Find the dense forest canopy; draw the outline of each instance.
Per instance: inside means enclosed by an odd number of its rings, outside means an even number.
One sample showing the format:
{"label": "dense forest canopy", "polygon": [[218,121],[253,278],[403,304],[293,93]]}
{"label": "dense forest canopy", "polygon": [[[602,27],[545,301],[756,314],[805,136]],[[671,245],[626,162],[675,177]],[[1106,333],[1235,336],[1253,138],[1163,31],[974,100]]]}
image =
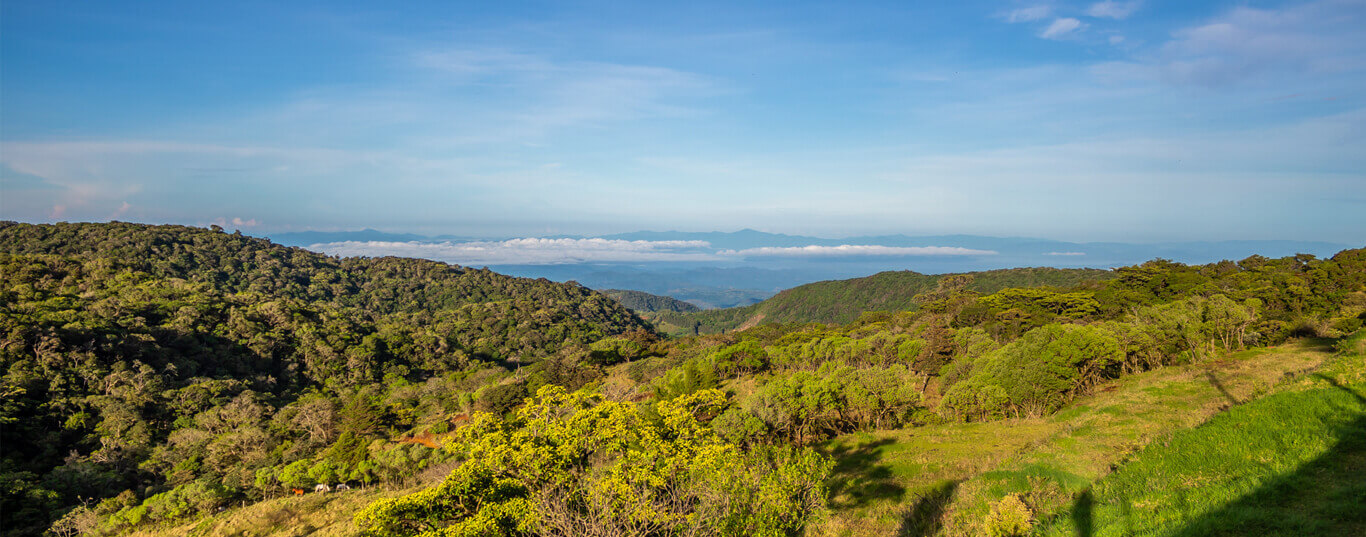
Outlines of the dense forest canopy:
{"label": "dense forest canopy", "polygon": [[[869,311],[895,311],[915,309],[945,276],[963,276],[959,275],[930,275],[909,271],[889,271],[862,278],[816,282],[785,290],[770,298],[749,306],[695,312],[651,310],[646,316],[664,332],[672,334],[714,334],[746,328],[762,323],[848,323]],[[1046,286],[1069,287],[1106,280],[1114,276],[1111,271],[1096,269],[1060,269],[1040,267],[1007,269],[971,273],[967,289],[980,293],[993,293],[1002,289]]]}
{"label": "dense forest canopy", "polygon": [[[440,454],[419,444],[387,445],[379,440],[426,428],[445,429],[446,415],[518,402],[531,388],[547,382],[573,386],[594,375],[591,366],[558,367],[557,357],[591,353],[588,345],[613,334],[652,339],[650,327],[615,301],[576,285],[516,278],[417,259],[338,259],[218,230],[118,223],[37,225],[0,223],[0,358],[4,366],[0,434],[6,531],[36,535],[59,513],[84,498],[112,499],[104,505],[129,523],[168,518],[240,497],[259,498],[313,482],[378,481],[399,473],[411,475]],[[500,391],[496,380],[516,374],[524,382]]]}
{"label": "dense forest canopy", "polygon": [[601,293],[616,300],[628,308],[639,313],[662,312],[691,312],[702,311],[699,307],[693,304],[666,296],[656,295],[639,291],[615,289],[600,289]]}
{"label": "dense forest canopy", "polygon": [[[839,315],[844,322],[764,322],[742,331],[667,339],[616,301],[576,285],[515,278],[416,259],[338,259],[214,229],[114,224],[0,224],[0,442],[0,507],[6,535],[34,535],[72,530],[108,534],[177,521],[322,485],[439,484],[418,493],[382,501],[356,515],[371,535],[411,535],[436,529],[448,535],[796,535],[825,509],[825,477],[832,464],[811,447],[847,432],[1048,415],[1118,376],[1307,336],[1339,336],[1359,330],[1366,319],[1366,250],[1346,250],[1329,259],[1256,257],[1193,267],[1161,260],[1107,272],[999,272],[933,277],[898,272],[894,289],[916,288],[911,301],[870,282],[851,291],[831,285],[813,287],[817,309],[791,315]],[[885,296],[879,307],[856,306],[869,297]]]}

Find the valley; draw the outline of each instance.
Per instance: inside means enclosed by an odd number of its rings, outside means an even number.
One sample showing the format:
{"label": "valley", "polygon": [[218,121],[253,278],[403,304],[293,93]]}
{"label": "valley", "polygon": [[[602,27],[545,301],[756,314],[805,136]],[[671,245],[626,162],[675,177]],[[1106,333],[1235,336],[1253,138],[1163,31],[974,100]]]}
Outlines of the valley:
{"label": "valley", "polygon": [[[7,225],[0,225],[4,380],[4,509],[13,535],[292,535],[541,534],[554,526],[584,532],[809,535],[1107,534],[1152,519],[1147,535],[1185,535],[1230,516],[1242,529],[1268,527],[1238,502],[1275,503],[1287,493],[1261,490],[1309,465],[1357,465],[1357,447],[1346,440],[1366,365],[1361,348],[1366,311],[1366,250],[1345,250],[1326,260],[1303,255],[1189,266],[1160,259],[1114,270],[1020,269],[941,275],[895,272],[796,287],[755,306],[733,310],[636,312],[582,286],[503,276],[492,271],[403,258],[334,258],[214,229],[126,224]],[[1105,507],[1131,500],[1133,483],[1166,464],[1224,488],[1195,507],[1169,512],[1170,480],[1140,487],[1155,497],[1134,504],[1145,516]],[[1359,528],[1346,509],[1360,489],[1351,481],[1325,483],[1333,491],[1299,527]],[[1179,441],[1187,454],[1245,432],[1243,458],[1172,460],[1163,450]],[[641,310],[692,309],[667,297],[618,291],[617,298]],[[666,334],[667,320],[715,318],[695,334]],[[1303,426],[1277,425],[1274,416],[1303,407]],[[1303,436],[1291,452],[1277,445],[1281,429]],[[1222,424],[1241,420],[1272,425],[1268,430]],[[1091,509],[1081,527],[1076,510]]]}

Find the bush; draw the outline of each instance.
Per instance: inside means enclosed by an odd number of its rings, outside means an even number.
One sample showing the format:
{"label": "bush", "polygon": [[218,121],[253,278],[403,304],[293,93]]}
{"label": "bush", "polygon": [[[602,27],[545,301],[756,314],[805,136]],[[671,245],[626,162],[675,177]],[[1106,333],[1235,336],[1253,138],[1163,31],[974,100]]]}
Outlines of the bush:
{"label": "bush", "polygon": [[996,417],[1008,411],[1016,415],[1041,416],[1055,411],[1078,394],[1084,392],[1105,378],[1117,376],[1126,353],[1111,332],[1096,327],[1052,324],[1027,332],[1022,338],[991,353],[975,368],[967,381],[955,385],[946,392],[943,403],[949,416],[987,418]]}
{"label": "bush", "polygon": [[769,427],[765,422],[746,409],[736,407],[726,411],[711,421],[712,428],[720,435],[727,440],[738,445],[749,445],[758,442],[769,434]]}
{"label": "bush", "polygon": [[152,520],[160,521],[175,520],[199,513],[211,512],[218,507],[226,504],[232,495],[232,491],[218,483],[202,480],[174,488],[169,491],[151,496],[142,503]]}
{"label": "bush", "polygon": [[380,500],[354,516],[367,535],[390,537],[422,535],[640,535],[640,528],[656,528],[652,535],[782,536],[800,534],[806,524],[823,510],[825,492],[822,483],[832,464],[813,450],[785,449],[744,451],[720,438],[698,418],[714,414],[727,404],[723,393],[712,389],[657,403],[657,420],[647,417],[636,405],[606,401],[596,394],[568,393],[560,387],[546,386],[525,406],[506,418],[481,413],[457,433],[455,448],[467,457],[439,486],[402,497]]}
{"label": "bush", "polygon": [[984,521],[985,533],[990,537],[1020,537],[1026,535],[1032,526],[1033,513],[1017,495],[1012,494],[1004,497],[993,506],[990,513]]}
{"label": "bush", "polygon": [[481,391],[479,398],[475,406],[477,410],[498,414],[506,413],[523,402],[529,395],[526,385],[521,382],[513,382],[513,383],[491,386]]}

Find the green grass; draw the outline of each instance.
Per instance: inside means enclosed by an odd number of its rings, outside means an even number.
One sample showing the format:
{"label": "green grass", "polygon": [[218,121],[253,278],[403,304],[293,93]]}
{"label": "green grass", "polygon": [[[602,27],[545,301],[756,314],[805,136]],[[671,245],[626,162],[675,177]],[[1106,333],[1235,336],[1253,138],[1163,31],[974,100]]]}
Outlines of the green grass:
{"label": "green grass", "polygon": [[1164,441],[1148,446],[1122,467],[1080,494],[1039,533],[1052,536],[1073,535],[1092,537],[1139,535],[1147,536],[1366,535],[1366,383],[1359,381],[1366,357],[1356,353],[1340,356],[1321,371],[1289,386],[1286,390],[1234,408],[1200,427],[1176,433]]}
{"label": "green grass", "polygon": [[126,537],[350,537],[359,534],[360,530],[352,521],[353,514],[379,499],[397,496],[418,490],[414,488],[402,489],[383,487],[372,487],[364,490],[356,489],[343,493],[316,494],[282,497],[228,510],[185,523],[140,528]]}
{"label": "green grass", "polygon": [[1009,493],[1023,494],[1044,513],[1069,510],[1074,499],[1152,442],[1204,423],[1214,415],[1259,397],[1320,367],[1333,354],[1323,345],[1299,344],[1242,353],[1214,362],[1167,368],[1125,377],[1076,402],[1049,418],[930,426],[911,429],[846,435],[826,443],[822,448],[837,459],[837,467],[831,481],[833,516],[813,533],[834,536],[895,535],[977,535],[992,503]]}

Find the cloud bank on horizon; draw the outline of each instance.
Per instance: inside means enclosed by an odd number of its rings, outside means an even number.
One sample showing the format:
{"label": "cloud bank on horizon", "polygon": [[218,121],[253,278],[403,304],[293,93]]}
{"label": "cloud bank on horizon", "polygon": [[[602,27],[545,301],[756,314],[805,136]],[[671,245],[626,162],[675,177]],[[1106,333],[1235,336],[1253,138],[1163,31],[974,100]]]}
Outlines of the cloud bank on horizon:
{"label": "cloud bank on horizon", "polygon": [[748,258],[777,257],[808,258],[812,257],[971,256],[997,255],[994,251],[954,247],[895,247],[876,245],[812,245],[800,247],[763,247],[734,250],[714,249],[708,241],[690,240],[657,241],[592,238],[518,238],[500,241],[408,241],[346,241],[312,244],[308,249],[332,255],[373,257],[394,256],[430,259],[465,266],[587,264],[598,263],[638,263],[739,262]]}
{"label": "cloud bank on horizon", "polygon": [[[432,2],[395,12],[325,4],[254,5],[159,2],[141,7],[8,2],[0,4],[0,109],[0,218],[28,221],[109,220],[230,225],[257,232],[374,228],[467,236],[600,235],[639,229],[759,229],[834,237],[885,233],[1023,235],[1078,241],[1135,241],[1281,238],[1366,243],[1366,47],[1366,2],[1359,0],[1274,1],[1246,4],[1125,1],[1025,2],[1002,8],[886,2],[831,7],[815,1],[746,6],[707,1],[673,6],[546,6],[536,11]],[[615,257],[693,255],[697,252],[574,245],[494,247],[493,251]],[[745,253],[754,256],[839,256],[847,253],[813,250]]]}
{"label": "cloud bank on horizon", "polygon": [[725,250],[718,252],[719,255],[745,257],[830,257],[853,256],[982,256],[997,255],[996,251],[943,246],[909,247],[899,247],[879,245],[864,245],[844,244],[835,246],[813,245],[794,247],[761,247],[736,250]]}

